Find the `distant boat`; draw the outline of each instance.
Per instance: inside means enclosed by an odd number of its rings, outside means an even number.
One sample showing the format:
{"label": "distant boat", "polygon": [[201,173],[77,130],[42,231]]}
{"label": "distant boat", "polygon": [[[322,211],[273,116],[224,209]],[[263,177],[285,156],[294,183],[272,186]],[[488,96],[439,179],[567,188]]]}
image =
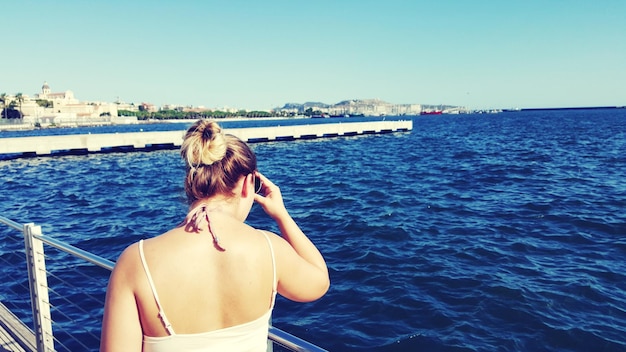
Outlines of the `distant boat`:
{"label": "distant boat", "polygon": [[444,112],[441,110],[430,110],[428,111],[424,111],[420,112],[420,115],[440,115]]}
{"label": "distant boat", "polygon": [[311,118],[329,118],[329,115],[325,113],[321,113],[323,114],[317,114],[311,115]]}

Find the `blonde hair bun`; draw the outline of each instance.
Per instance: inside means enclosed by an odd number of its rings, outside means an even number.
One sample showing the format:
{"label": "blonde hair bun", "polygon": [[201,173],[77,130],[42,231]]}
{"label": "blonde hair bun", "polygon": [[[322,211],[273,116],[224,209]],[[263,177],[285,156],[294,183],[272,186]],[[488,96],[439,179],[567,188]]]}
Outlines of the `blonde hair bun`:
{"label": "blonde hair bun", "polygon": [[186,160],[189,167],[193,168],[201,166],[210,165],[223,159],[226,154],[227,148],[227,144],[225,136],[220,127],[215,121],[203,120],[199,120],[192,126],[188,130],[185,136],[181,149],[182,156]]}

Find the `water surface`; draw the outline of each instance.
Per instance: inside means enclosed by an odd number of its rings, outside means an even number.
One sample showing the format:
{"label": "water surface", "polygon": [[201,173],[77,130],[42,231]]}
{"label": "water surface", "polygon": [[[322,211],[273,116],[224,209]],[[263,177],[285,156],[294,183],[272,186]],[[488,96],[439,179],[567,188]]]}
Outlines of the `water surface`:
{"label": "water surface", "polygon": [[[626,110],[539,111],[482,115],[414,116],[413,132],[300,141],[253,144],[262,171],[280,186],[288,209],[323,253],[329,265],[332,285],[327,295],[315,303],[301,304],[279,299],[273,319],[275,326],[333,351],[626,351]],[[44,232],[113,260],[132,242],[164,232],[179,222],[186,214],[182,186],[183,172],[177,150],[35,158],[0,161],[0,214],[19,222],[34,222],[43,226]],[[257,205],[247,219],[252,225],[277,231]],[[6,292],[7,282],[0,284],[0,292]],[[10,299],[10,293],[3,294],[2,301]]]}

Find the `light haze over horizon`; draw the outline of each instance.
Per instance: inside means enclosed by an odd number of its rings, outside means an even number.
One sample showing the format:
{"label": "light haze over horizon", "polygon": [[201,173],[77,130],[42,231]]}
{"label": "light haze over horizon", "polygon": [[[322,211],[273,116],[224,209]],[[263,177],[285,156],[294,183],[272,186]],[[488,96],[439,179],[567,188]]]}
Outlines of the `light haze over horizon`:
{"label": "light haze over horizon", "polygon": [[0,49],[0,93],[35,95],[46,81],[54,92],[72,90],[78,100],[135,103],[167,104],[266,110],[289,103],[321,102],[331,104],[350,99],[379,99],[395,104],[440,104],[464,106],[471,109],[626,106],[626,0],[579,1],[485,1],[358,0],[314,1],[125,1],[117,0],[86,2],[75,0],[51,2],[26,0],[3,3],[0,27],[3,33]]}

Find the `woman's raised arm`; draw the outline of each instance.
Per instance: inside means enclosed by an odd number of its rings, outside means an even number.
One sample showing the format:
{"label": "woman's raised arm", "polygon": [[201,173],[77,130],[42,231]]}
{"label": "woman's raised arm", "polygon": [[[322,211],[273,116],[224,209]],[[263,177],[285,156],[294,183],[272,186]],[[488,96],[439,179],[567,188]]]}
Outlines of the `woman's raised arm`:
{"label": "woman's raised arm", "polygon": [[325,294],[329,287],[330,283],[327,266],[323,257],[317,248],[302,231],[285,208],[279,187],[272,183],[268,178],[257,172],[257,176],[263,181],[262,195],[255,195],[255,201],[261,205],[264,210],[278,225],[282,239],[276,238],[273,241],[276,250],[279,281],[279,293],[288,298],[295,301],[311,301],[319,298]]}

